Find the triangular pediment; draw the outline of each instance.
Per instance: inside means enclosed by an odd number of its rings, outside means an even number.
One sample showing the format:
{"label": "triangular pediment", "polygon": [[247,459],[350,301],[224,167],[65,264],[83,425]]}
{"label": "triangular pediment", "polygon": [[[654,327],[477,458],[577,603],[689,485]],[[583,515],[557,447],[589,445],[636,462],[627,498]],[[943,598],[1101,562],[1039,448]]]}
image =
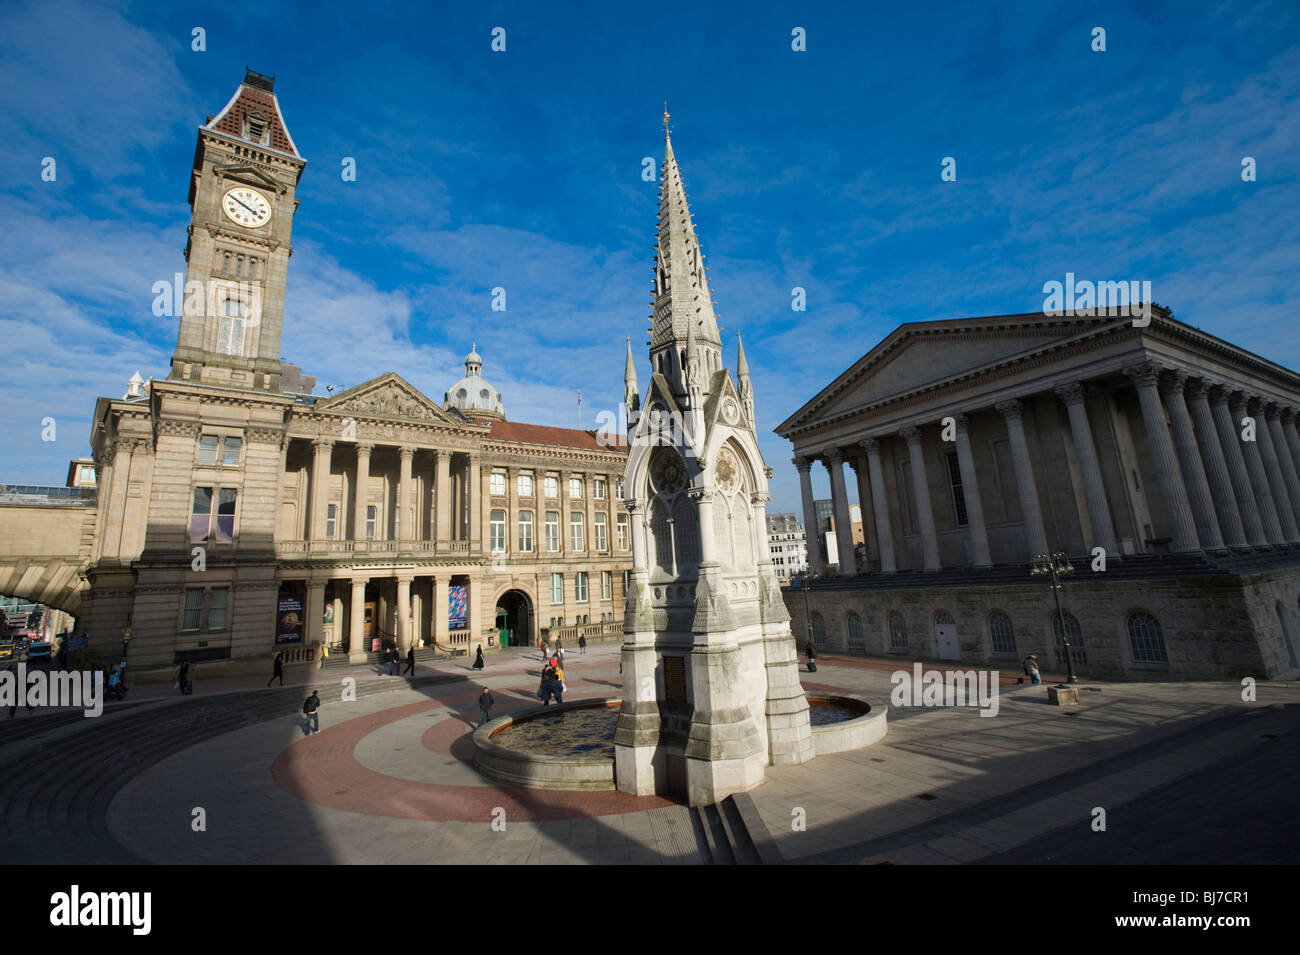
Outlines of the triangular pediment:
{"label": "triangular pediment", "polygon": [[274,178],[253,166],[245,164],[230,164],[214,166],[214,170],[223,178],[255,185],[276,192],[284,192],[284,186]]}
{"label": "triangular pediment", "polygon": [[351,415],[355,417],[426,421],[453,423],[453,419],[415,388],[395,373],[390,372],[317,403],[314,411]]}

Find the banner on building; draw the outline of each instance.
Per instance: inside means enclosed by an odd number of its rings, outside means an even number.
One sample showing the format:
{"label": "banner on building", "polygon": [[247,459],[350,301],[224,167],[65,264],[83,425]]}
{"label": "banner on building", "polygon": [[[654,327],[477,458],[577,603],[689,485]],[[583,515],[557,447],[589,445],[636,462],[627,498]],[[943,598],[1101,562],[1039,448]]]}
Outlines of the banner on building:
{"label": "banner on building", "polygon": [[454,585],[449,587],[449,604],[448,608],[449,622],[449,629],[454,630],[467,629],[467,597],[468,587],[464,585]]}
{"label": "banner on building", "polygon": [[304,618],[302,597],[299,593],[280,591],[278,601],[276,645],[302,643]]}

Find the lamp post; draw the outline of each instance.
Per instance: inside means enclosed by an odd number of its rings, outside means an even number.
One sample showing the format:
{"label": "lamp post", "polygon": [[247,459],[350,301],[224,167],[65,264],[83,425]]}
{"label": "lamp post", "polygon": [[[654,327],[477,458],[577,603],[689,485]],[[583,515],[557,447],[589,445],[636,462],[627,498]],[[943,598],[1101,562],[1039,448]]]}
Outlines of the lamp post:
{"label": "lamp post", "polygon": [[1050,578],[1050,586],[1054,595],[1057,613],[1056,619],[1061,631],[1062,641],[1067,670],[1067,683],[1074,684],[1078,682],[1073,666],[1068,630],[1062,610],[1060,593],[1062,586],[1060,578],[1072,574],[1075,569],[1064,552],[1057,552],[1050,555],[1040,554],[1034,558],[1031,575]]}
{"label": "lamp post", "polygon": [[808,597],[808,588],[810,581],[818,579],[819,575],[806,570],[801,578],[801,589],[803,593],[805,608],[805,619],[807,631],[807,641],[806,646],[811,645],[814,643]]}

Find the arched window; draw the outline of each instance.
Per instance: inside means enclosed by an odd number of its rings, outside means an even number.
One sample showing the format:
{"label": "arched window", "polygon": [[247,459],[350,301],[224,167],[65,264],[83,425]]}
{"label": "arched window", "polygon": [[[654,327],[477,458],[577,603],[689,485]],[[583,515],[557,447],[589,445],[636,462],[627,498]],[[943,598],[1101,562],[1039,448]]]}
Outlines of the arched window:
{"label": "arched window", "polygon": [[939,611],[935,617],[935,622],[936,626],[955,625],[954,619],[946,611]]}
{"label": "arched window", "polygon": [[865,640],[861,618],[856,613],[850,612],[847,617],[848,650],[856,652],[865,652]]}
{"label": "arched window", "polygon": [[[1086,654],[1080,625],[1077,619],[1071,614],[1067,612],[1065,616],[1066,632],[1068,633],[1071,650],[1071,658],[1077,664],[1086,664]],[[1065,658],[1061,625],[1059,615],[1053,614],[1052,620],[1057,662],[1064,664]]]}
{"label": "arched window", "polygon": [[1128,617],[1127,626],[1132,656],[1135,663],[1148,663],[1168,666],[1168,659],[1161,627],[1157,619],[1149,613],[1139,610]]}
{"label": "arched window", "polygon": [[908,650],[908,642],[905,622],[901,614],[895,611],[888,614],[889,645],[891,650]]}
{"label": "arched window", "polygon": [[825,647],[826,643],[826,630],[824,621],[820,613],[813,613],[811,619],[811,627],[814,644],[817,649],[821,649]]}
{"label": "arched window", "polygon": [[466,405],[467,392],[464,388],[457,390],[456,397],[456,406],[461,409],[464,409]]}
{"label": "arched window", "polygon": [[989,625],[992,654],[999,656],[1016,656],[1016,649],[1013,626],[1009,618],[1004,613],[996,612],[989,616]]}

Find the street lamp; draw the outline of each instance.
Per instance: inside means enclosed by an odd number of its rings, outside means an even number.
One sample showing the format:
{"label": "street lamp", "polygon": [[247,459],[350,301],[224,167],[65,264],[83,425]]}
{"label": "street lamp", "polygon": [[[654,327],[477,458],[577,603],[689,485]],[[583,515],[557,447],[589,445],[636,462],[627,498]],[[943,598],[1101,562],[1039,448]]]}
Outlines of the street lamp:
{"label": "street lamp", "polygon": [[1062,610],[1060,593],[1062,586],[1060,578],[1072,574],[1075,569],[1064,552],[1057,552],[1050,555],[1044,554],[1036,555],[1030,572],[1032,576],[1050,577],[1050,584],[1055,600],[1057,612],[1057,621],[1060,628],[1068,676],[1067,682],[1073,684],[1078,682],[1073,666],[1068,630]]}
{"label": "street lamp", "polygon": [[801,578],[801,588],[803,592],[805,607],[805,618],[807,630],[807,642],[806,646],[813,645],[814,642],[808,598],[808,586],[811,581],[819,578],[819,575],[806,569]]}

